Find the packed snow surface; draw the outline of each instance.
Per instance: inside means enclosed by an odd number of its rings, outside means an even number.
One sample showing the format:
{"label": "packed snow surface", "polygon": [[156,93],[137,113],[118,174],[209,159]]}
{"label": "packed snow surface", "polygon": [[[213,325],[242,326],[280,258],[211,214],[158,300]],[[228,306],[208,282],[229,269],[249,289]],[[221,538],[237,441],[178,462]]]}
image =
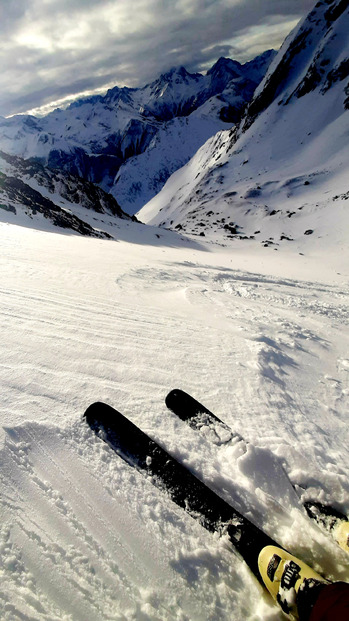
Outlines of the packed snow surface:
{"label": "packed snow surface", "polygon": [[[301,255],[291,245],[276,250],[237,239],[227,247],[182,239],[169,231],[157,231],[138,225],[120,228],[118,241],[87,239],[1,223],[0,373],[1,393],[0,511],[1,519],[0,618],[4,621],[161,621],[281,620],[282,615],[226,541],[212,535],[127,464],[85,425],[83,414],[89,404],[99,399],[116,407],[270,535],[330,579],[347,579],[347,556],[331,538],[306,516],[299,498],[327,501],[344,511],[349,511],[347,406],[349,383],[348,303],[349,297],[347,253],[329,245],[321,250],[304,238]],[[245,452],[232,445],[215,446],[165,409],[164,398],[169,390],[176,387],[189,391],[249,442]]]}

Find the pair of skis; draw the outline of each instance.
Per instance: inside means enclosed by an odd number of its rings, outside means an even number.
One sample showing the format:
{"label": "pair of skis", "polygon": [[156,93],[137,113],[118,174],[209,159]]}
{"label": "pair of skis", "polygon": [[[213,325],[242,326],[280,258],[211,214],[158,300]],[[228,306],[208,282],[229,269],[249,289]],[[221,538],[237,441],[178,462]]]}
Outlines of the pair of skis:
{"label": "pair of skis", "polygon": [[[111,446],[114,451],[128,463],[150,478],[153,484],[165,491],[176,504],[184,509],[209,531],[227,535],[234,547],[242,557],[258,580],[265,586],[257,561],[261,551],[268,546],[282,547],[241,513],[218,495],[135,425],[119,412],[108,405],[98,402],[91,405],[85,413],[86,420],[92,430]],[[169,409],[193,428],[202,432],[218,444],[233,442],[245,442],[242,438],[233,433],[231,429],[217,417],[189,395],[181,390],[173,390],[166,396],[166,404]],[[308,503],[306,508],[310,516],[331,529],[340,523],[348,523],[346,516],[316,503]]]}

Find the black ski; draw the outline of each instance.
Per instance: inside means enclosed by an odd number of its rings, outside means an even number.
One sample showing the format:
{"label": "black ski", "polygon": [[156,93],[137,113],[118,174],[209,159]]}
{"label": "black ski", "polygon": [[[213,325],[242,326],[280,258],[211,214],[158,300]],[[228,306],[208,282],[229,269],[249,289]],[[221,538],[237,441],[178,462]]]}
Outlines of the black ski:
{"label": "black ski", "polygon": [[258,568],[258,557],[261,550],[267,545],[282,547],[244,516],[226,502],[140,429],[120,413],[108,405],[101,403],[93,403],[85,413],[85,418],[91,429],[106,442],[116,453],[137,470],[150,477],[153,484],[168,493],[171,499],[178,505],[184,509],[204,527],[210,531],[222,534],[227,534],[232,544],[242,557],[260,582],[264,584]]}
{"label": "black ski", "polygon": [[[247,442],[238,434],[234,433],[229,426],[220,419],[197,400],[187,393],[179,389],[173,389],[167,396],[165,400],[167,407],[175,414],[184,421],[188,423],[190,427],[201,432],[210,440],[217,445],[230,444],[237,442],[244,443],[247,447]],[[336,538],[336,530],[341,523],[347,523],[348,519],[345,515],[334,508],[316,501],[306,501],[303,503],[308,516],[314,520],[321,526],[331,533],[344,550],[349,551],[349,540],[346,544]]]}

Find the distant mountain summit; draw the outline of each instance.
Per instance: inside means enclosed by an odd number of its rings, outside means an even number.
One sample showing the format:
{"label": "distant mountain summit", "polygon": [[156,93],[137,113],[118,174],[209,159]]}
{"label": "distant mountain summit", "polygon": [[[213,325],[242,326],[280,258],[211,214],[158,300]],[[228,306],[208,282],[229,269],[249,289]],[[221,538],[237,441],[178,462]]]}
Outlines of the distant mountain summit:
{"label": "distant mountain summit", "polygon": [[[266,246],[277,248],[283,244],[294,243],[301,249],[305,238],[314,245],[329,237],[342,243],[348,229],[347,202],[349,198],[349,11],[348,1],[338,0],[319,1],[312,11],[287,38],[258,87],[238,127],[220,132],[205,143],[185,167],[174,173],[160,193],[139,212],[139,218],[143,221],[222,241],[256,239]],[[225,63],[219,61],[218,74],[225,72]],[[227,64],[228,69],[235,70],[235,65]]]}
{"label": "distant mountain summit", "polygon": [[[159,191],[171,173],[186,162],[207,139],[221,129],[238,121],[241,117],[242,112],[275,55],[275,51],[269,51],[253,61],[244,65],[229,59],[220,59],[206,75],[189,73],[184,67],[176,67],[163,74],[153,82],[141,88],[114,87],[105,94],[82,99],[71,104],[65,109],[58,109],[43,118],[22,115],[0,120],[0,147],[4,152],[26,158],[33,158],[40,163],[95,183],[114,195],[125,210],[133,213]],[[131,159],[146,153],[151,146],[151,156],[152,184],[146,188],[134,178],[133,173],[123,166]],[[188,120],[184,150],[172,136],[175,122],[184,130],[184,119]],[[161,158],[167,165],[157,164],[159,153],[153,146],[161,142]],[[169,134],[168,149],[164,151],[163,134]],[[139,163],[140,178],[145,177]],[[195,126],[193,139],[190,131]],[[190,117],[195,112],[195,121]]]}
{"label": "distant mountain summit", "polygon": [[268,50],[261,54],[251,61],[241,64],[237,61],[222,57],[219,59],[207,73],[213,83],[217,85],[217,90],[224,91],[230,81],[234,79],[244,77],[258,84],[261,82],[271,62],[277,54],[275,50]]}

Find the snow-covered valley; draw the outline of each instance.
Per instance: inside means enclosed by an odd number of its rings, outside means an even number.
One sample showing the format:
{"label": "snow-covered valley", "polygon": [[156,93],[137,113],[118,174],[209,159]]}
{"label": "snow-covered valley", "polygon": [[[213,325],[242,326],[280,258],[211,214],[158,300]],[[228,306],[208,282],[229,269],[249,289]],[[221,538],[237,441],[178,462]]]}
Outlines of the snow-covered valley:
{"label": "snow-covered valley", "polygon": [[[236,619],[277,621],[283,617],[226,541],[212,535],[121,459],[89,429],[81,417],[89,404],[99,399],[116,407],[277,540],[331,579],[347,579],[347,556],[328,535],[306,516],[298,497],[332,503],[344,512],[349,510],[347,413],[349,382],[348,304],[349,298],[347,253],[328,247],[326,253],[304,246],[302,256],[288,245],[277,251],[237,239],[233,248],[186,240],[170,232],[124,223],[117,242],[33,230],[3,223],[0,227],[1,247],[1,426],[0,481],[1,491],[1,619],[51,621],[58,619],[87,621],[126,620],[212,620]],[[175,386],[191,392],[249,442],[247,453],[240,454],[235,445],[216,447],[167,411],[163,398]]]}

